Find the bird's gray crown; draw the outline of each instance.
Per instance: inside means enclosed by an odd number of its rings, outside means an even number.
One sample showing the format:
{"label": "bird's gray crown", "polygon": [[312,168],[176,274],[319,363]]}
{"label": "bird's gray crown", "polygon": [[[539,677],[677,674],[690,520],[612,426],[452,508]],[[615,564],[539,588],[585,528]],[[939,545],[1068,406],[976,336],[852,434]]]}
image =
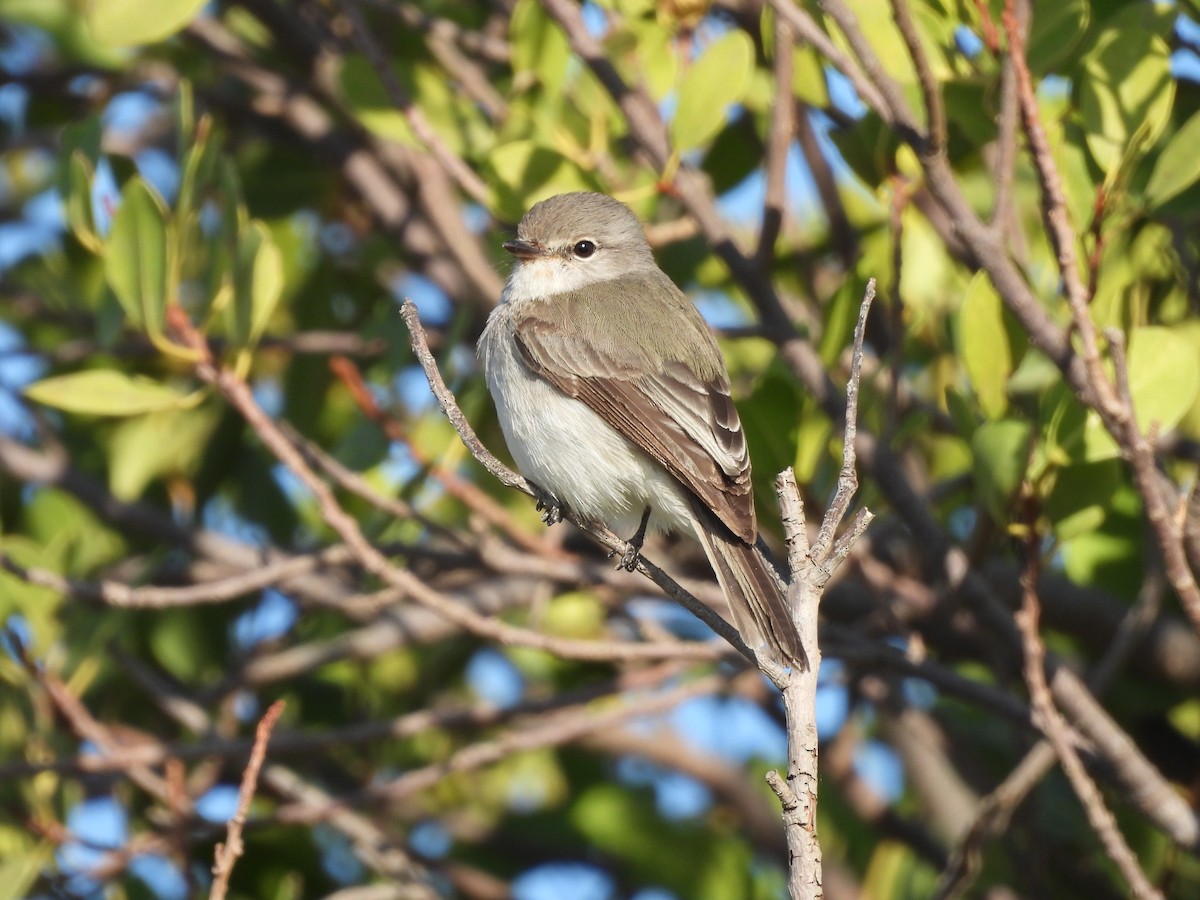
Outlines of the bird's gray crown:
{"label": "bird's gray crown", "polygon": [[518,225],[517,237],[549,253],[565,253],[581,241],[591,241],[598,249],[597,257],[608,256],[614,263],[618,257],[626,266],[648,261],[653,265],[653,258],[641,225],[634,213],[624,204],[606,195],[592,192],[576,192],[555,195],[532,206]]}

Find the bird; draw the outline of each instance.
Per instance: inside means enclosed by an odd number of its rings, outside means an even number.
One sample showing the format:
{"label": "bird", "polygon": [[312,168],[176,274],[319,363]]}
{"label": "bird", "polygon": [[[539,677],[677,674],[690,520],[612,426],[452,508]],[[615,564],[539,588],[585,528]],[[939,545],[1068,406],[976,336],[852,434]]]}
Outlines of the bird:
{"label": "bird", "polygon": [[584,520],[601,523],[631,542],[621,565],[633,569],[647,533],[690,532],[703,546],[745,645],[785,666],[807,669],[808,661],[787,602],[785,584],[761,548],[753,498],[748,448],[720,348],[696,307],[657,264],[638,218],[625,204],[603,193],[576,192],[555,195],[533,205],[519,222],[515,237],[501,245],[515,260],[497,306],[492,310],[478,343],[478,356],[506,443],[519,470],[545,494],[548,524],[559,519],[563,505]]}

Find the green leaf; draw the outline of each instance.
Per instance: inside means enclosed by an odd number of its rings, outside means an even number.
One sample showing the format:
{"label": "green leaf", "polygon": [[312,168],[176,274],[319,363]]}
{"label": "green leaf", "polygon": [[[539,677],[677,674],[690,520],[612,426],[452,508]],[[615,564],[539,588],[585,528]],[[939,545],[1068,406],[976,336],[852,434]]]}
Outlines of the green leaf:
{"label": "green leaf", "polygon": [[[623,55],[626,68],[632,69],[633,76],[643,84],[654,101],[662,101],[676,85],[681,56],[676,49],[677,32],[667,27],[656,18],[629,19],[622,33],[628,36],[629,49]],[[614,37],[606,41],[606,49],[613,49]]]}
{"label": "green leaf", "polygon": [[[39,488],[33,498],[25,507],[23,516],[28,536],[40,549],[37,557],[27,558],[25,564],[48,568],[66,575],[88,575],[97,569],[127,556],[128,548],[122,536],[107,526],[88,506],[66,491],[54,488]],[[6,552],[11,548],[16,537],[4,537]]]}
{"label": "green leaf", "polygon": [[168,409],[183,408],[195,402],[191,395],[185,395],[143,376],[131,376],[111,369],[96,369],[44,379],[26,387],[24,394],[36,402],[68,412],[102,416],[127,416]]}
{"label": "green leaf", "polygon": [[358,119],[367,129],[380,136],[408,146],[419,146],[419,142],[402,112],[395,107],[372,65],[362,56],[348,56],[342,63],[339,73],[340,86],[348,106]]}
{"label": "green leaf", "polygon": [[709,46],[685,74],[678,89],[678,102],[670,129],[675,151],[682,152],[698,148],[713,138],[725,123],[729,106],[741,99],[749,84],[754,62],[754,51],[751,39],[744,31],[734,29]]}
{"label": "green leaf", "polygon": [[106,278],[132,325],[143,329],[152,337],[161,335],[164,315],[169,296],[170,264],[165,205],[154,190],[140,177],[133,177],[126,185],[106,244],[104,258]]}
{"label": "green leaf", "polygon": [[66,219],[71,231],[83,245],[93,252],[102,252],[103,245],[95,226],[91,190],[94,171],[91,162],[81,150],[76,150],[67,163],[68,189],[65,195],[65,209]]}
{"label": "green leaf", "polygon": [[537,0],[518,0],[509,19],[509,39],[512,49],[512,64],[513,74],[519,82],[521,76],[535,76],[549,95],[554,95],[561,91],[571,57],[569,44],[565,35]]}
{"label": "green leaf", "polygon": [[1155,425],[1162,434],[1174,428],[1195,400],[1200,387],[1200,356],[1194,343],[1172,329],[1165,327],[1144,327],[1134,329],[1129,338],[1128,357],[1130,389],[1139,427],[1144,433]]}
{"label": "green leaf", "polygon": [[98,114],[66,126],[63,130],[60,141],[59,158],[61,162],[57,184],[59,191],[65,194],[69,192],[72,186],[70,179],[69,164],[72,158],[79,152],[88,164],[89,170],[93,170],[101,155],[102,124]]}
{"label": "green leaf", "polygon": [[[1200,358],[1194,340],[1171,328],[1150,326],[1133,330],[1129,338],[1128,361],[1130,390],[1139,429],[1145,434],[1153,425],[1162,434],[1176,427],[1195,402],[1200,392]],[[1082,433],[1083,460],[1098,461],[1119,456],[1119,448],[1096,413],[1088,411]]]}
{"label": "green leaf", "polygon": [[1142,558],[1144,543],[1144,527],[1140,509],[1140,499],[1132,485],[1126,483],[1118,488],[1109,502],[1106,517],[1101,527],[1084,531],[1062,545],[1062,557],[1066,574],[1074,582],[1081,585],[1097,585],[1113,595],[1132,599],[1143,585],[1144,569]]}
{"label": "green leaf", "polygon": [[255,219],[239,236],[234,282],[233,322],[232,337],[239,347],[252,346],[264,331],[282,293],[284,279],[282,255],[265,224]]}
{"label": "green leaf", "polygon": [[793,74],[792,89],[793,97],[815,108],[826,108],[830,103],[823,60],[813,47],[805,45],[794,47],[793,56]]}
{"label": "green leaf", "polygon": [[42,869],[54,860],[55,844],[47,839],[42,839],[32,848],[13,853],[0,863],[0,900],[19,900],[30,895],[30,891],[42,876]]}
{"label": "green leaf", "polygon": [[1133,9],[1114,15],[1084,61],[1084,76],[1079,79],[1080,98],[1089,149],[1098,166],[1106,173],[1113,174],[1129,156],[1135,156],[1155,142],[1168,122],[1175,91],[1175,83],[1170,71],[1170,51],[1167,42],[1140,25],[1141,10]]}
{"label": "green leaf", "polygon": [[186,26],[205,4],[205,0],[156,0],[150,9],[143,0],[88,0],[85,10],[85,18],[92,36],[98,43],[113,46],[128,46],[158,42],[172,35]]}
{"label": "green leaf", "polygon": [[1059,2],[1038,4],[1034,7],[1027,47],[1027,61],[1032,72],[1042,74],[1049,71],[1075,49],[1086,30],[1090,19],[1090,3],[1086,0],[1059,0]]}
{"label": "green leaf", "polygon": [[1145,197],[1152,208],[1158,207],[1188,188],[1200,179],[1200,111],[1190,117],[1170,139],[1156,161],[1145,189]]}
{"label": "green leaf", "polygon": [[598,638],[603,634],[606,617],[605,607],[593,593],[580,591],[573,591],[555,597],[540,614],[538,626],[547,633],[558,636],[577,638]]}
{"label": "green leaf", "polygon": [[1013,370],[1011,352],[1006,335],[1002,302],[986,273],[981,271],[974,276],[968,288],[958,316],[959,353],[981,408],[988,419],[999,419],[1007,409],[1007,381]]}
{"label": "green leaf", "polygon": [[185,683],[193,682],[200,677],[212,655],[205,639],[205,630],[200,620],[201,611],[194,609],[174,609],[171,615],[157,616],[150,627],[149,636],[149,645],[155,660],[167,671]]}
{"label": "green leaf", "polygon": [[977,428],[978,424],[975,407],[969,403],[966,397],[952,387],[947,387],[945,391],[945,401],[948,413],[953,421],[958,434],[965,438],[969,438]]}
{"label": "green leaf", "polygon": [[184,78],[179,81],[175,97],[172,105],[173,117],[180,149],[191,147],[195,136],[195,112],[194,97],[191,82]]}
{"label": "green leaf", "polygon": [[997,522],[1006,522],[1012,499],[1024,479],[1028,463],[1032,430],[1028,422],[1009,419],[983,423],[975,432],[971,440],[974,463],[974,479],[977,493]]}
{"label": "green leaf", "polygon": [[1116,458],[1095,462],[1087,462],[1066,466],[1056,471],[1053,486],[1044,500],[1043,509],[1054,528],[1057,538],[1064,542],[1100,527],[1106,518],[1112,497],[1121,481],[1121,463]]}
{"label": "green leaf", "polygon": [[113,433],[109,446],[109,485],[114,496],[127,501],[137,499],[153,479],[168,475],[192,475],[196,471],[221,411],[215,403],[193,410],[168,410],[135,417],[119,424]]}
{"label": "green leaf", "polygon": [[557,193],[598,189],[597,183],[576,164],[555,150],[531,140],[520,140],[498,146],[488,156],[487,165],[492,175],[490,181],[494,197],[494,207],[500,216],[515,221],[536,201]]}
{"label": "green leaf", "polygon": [[211,119],[204,115],[195,130],[196,135],[183,154],[182,169],[178,196],[175,205],[177,219],[191,215],[197,206],[198,200],[215,180],[219,171],[221,142],[214,136]]}

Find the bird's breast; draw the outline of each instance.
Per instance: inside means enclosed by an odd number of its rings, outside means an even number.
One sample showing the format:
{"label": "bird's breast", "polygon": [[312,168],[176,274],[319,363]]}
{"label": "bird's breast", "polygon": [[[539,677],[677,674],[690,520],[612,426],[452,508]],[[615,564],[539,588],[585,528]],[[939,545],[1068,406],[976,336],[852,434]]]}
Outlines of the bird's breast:
{"label": "bird's breast", "polygon": [[603,522],[627,538],[634,531],[647,504],[654,511],[650,526],[657,530],[674,530],[688,523],[687,502],[677,481],[585,404],[565,394],[530,370],[520,357],[513,334],[508,307],[504,303],[493,312],[479,342],[479,355],[509,451],[523,474],[584,517]]}

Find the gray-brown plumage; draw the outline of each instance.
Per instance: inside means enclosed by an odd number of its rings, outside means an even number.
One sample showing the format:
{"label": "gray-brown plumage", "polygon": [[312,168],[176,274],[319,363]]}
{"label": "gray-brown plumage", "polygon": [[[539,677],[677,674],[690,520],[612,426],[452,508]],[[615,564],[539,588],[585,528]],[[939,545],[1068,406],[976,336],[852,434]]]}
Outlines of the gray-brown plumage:
{"label": "gray-brown plumage", "polygon": [[719,348],[695,307],[655,263],[637,219],[621,203],[596,193],[557,196],[532,208],[518,228],[518,239],[505,245],[520,260],[480,342],[480,354],[509,445],[525,475],[581,514],[627,529],[649,506],[652,529],[688,528],[699,537],[730,604],[743,639],[752,647],[766,647],[785,664],[808,665],[778,575],[759,550],[747,447]]}

